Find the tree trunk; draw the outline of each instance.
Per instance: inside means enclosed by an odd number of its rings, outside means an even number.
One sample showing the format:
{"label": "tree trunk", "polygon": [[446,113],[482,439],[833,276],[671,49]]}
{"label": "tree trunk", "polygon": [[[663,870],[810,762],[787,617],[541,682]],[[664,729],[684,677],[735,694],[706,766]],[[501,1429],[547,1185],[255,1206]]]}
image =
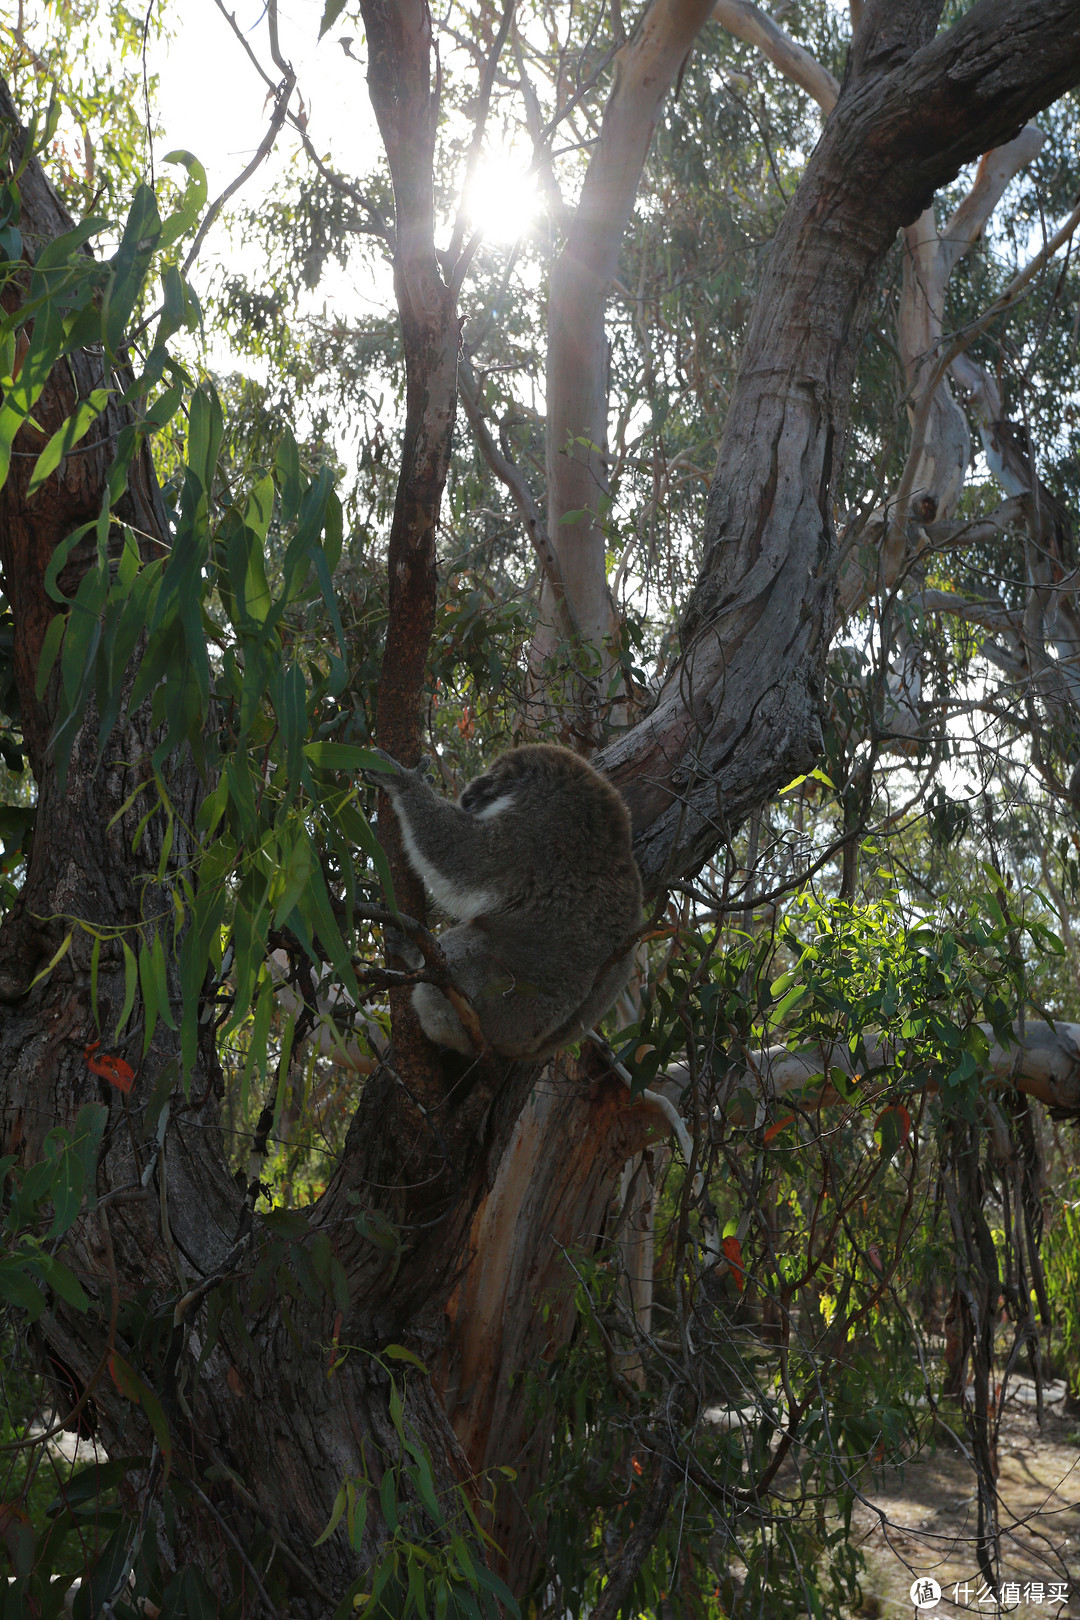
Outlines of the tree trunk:
{"label": "tree trunk", "polygon": [[[439,1374],[447,1410],[463,1448],[477,1470],[511,1465],[518,1477],[499,1493],[493,1531],[496,1541],[505,1554],[500,1570],[515,1595],[528,1591],[541,1564],[542,1548],[527,1513],[529,1497],[542,1482],[555,1421],[528,1414],[523,1396],[523,1376],[538,1358],[565,1345],[576,1323],[570,1252],[598,1244],[626,1160],[666,1128],[663,1119],[642,1105],[628,1106],[624,1081],[609,1073],[598,1078],[584,1066],[566,1061],[522,1113],[493,1187],[474,1220],[469,1248],[482,1262],[471,1265],[450,1303],[448,1350]],[[563,1143],[562,1156],[543,1151],[548,1140]]]}
{"label": "tree trunk", "polygon": [[816,759],[820,749],[818,719],[823,663],[836,623],[836,552],[831,499],[846,434],[851,384],[878,270],[899,228],[912,223],[962,165],[1004,141],[1080,76],[1080,38],[1070,0],[1043,4],[980,0],[953,27],[920,45],[937,16],[933,6],[865,6],[844,88],[777,232],[755,304],[725,426],[706,514],[702,574],[682,622],[683,652],[647,718],[600,756],[631,806],[645,884],[694,869],[753,808]]}
{"label": "tree trunk", "polygon": [[608,362],[605,310],[626,225],[630,217],[655,123],[670,87],[712,8],[711,0],[653,0],[633,37],[616,56],[614,85],[565,244],[552,273],[548,306],[547,423],[548,532],[557,556],[572,617],[569,622],[549,581],[544,582],[538,627],[530,651],[530,666],[537,688],[545,690],[544,667],[563,643],[579,638],[600,653],[600,667],[590,679],[570,679],[572,726],[583,749],[595,747],[601,731],[599,694],[607,692],[613,665],[608,644],[616,626],[606,572],[605,504],[609,494],[607,462]]}
{"label": "tree trunk", "polygon": [[[76,929],[67,956],[33,986],[75,917],[108,931],[151,927],[164,829],[155,817],[134,848],[136,808],[109,822],[139,780],[154,740],[145,709],[128,718],[99,766],[92,713],[75,741],[66,796],[56,782],[49,740],[57,709],[56,679],[39,703],[33,685],[49,607],[42,575],[55,544],[99,506],[110,439],[69,461],[37,497],[27,498],[22,458],[0,501],[0,557],[16,623],[19,696],[39,793],[38,821],[23,898],[0,932],[2,1150],[33,1161],[49,1128],[70,1124],[88,1098],[109,1111],[96,1180],[97,1204],[74,1228],[68,1253],[93,1300],[86,1315],[62,1305],[43,1322],[47,1344],[93,1394],[110,1451],[151,1454],[146,1402],[132,1403],[103,1369],[114,1351],[158,1394],[170,1429],[172,1474],[198,1488],[179,1496],[173,1559],[199,1558],[225,1589],[228,1561],[277,1546],[272,1573],[289,1615],[327,1615],[391,1537],[376,1494],[386,1468],[409,1466],[401,1435],[427,1448],[437,1488],[449,1499],[469,1468],[429,1380],[410,1373],[398,1417],[386,1347],[400,1340],[433,1361],[445,1341],[444,1305],[470,1259],[478,1214],[508,1152],[537,1071],[486,1059],[469,1068],[404,1047],[363,1086],[337,1175],[298,1233],[248,1216],[229,1174],[217,1126],[217,1066],[206,1025],[189,1099],[175,1086],[167,1117],[147,1107],[178,1057],[178,1035],[159,1025],[147,1054],[125,1047],[138,1071],[130,1098],[90,1072],[85,1049],[99,1037],[90,998],[90,942]],[[647,884],[692,870],[748,811],[815,756],[822,662],[834,622],[835,570],[830,492],[846,423],[848,394],[877,269],[898,228],[916,218],[938,186],[1080,78],[1080,40],[1072,0],[981,0],[950,31],[924,46],[904,5],[896,38],[868,4],[844,90],[776,239],[748,338],[706,517],[703,573],[684,621],[684,658],[649,719],[608,751],[607,762],[632,805]],[[429,480],[416,523],[406,517],[411,486],[400,495],[409,602],[424,600],[449,407],[432,398],[424,410]],[[606,1201],[617,1167],[608,1153],[590,1186],[587,1142],[557,1119],[535,1161],[542,1190],[571,1174],[574,1207],[589,1216]],[[531,1290],[519,1272],[541,1248],[538,1225],[552,1209],[548,1192],[512,1233],[506,1283],[523,1305],[509,1327],[508,1357],[529,1359]],[[426,71],[425,8],[364,1],[369,41],[392,39],[417,84]],[[94,358],[59,367],[34,413],[48,432],[97,381]],[[360,1547],[352,1548],[343,1525],[316,1547],[343,1479],[370,1478],[375,1489]],[[21,179],[27,239],[38,244],[65,228],[62,213],[33,162]],[[447,377],[449,315],[428,305],[424,280],[400,273],[403,315],[436,316],[433,375]],[[164,541],[149,461],[142,459],[121,518]],[[340,1291],[289,1292],[290,1271],[327,1241]],[[125,996],[119,950],[103,946],[97,987],[103,1029],[110,1029]],[[189,764],[171,760],[164,769],[173,800],[190,814],[200,788]],[[405,726],[416,678],[403,645],[396,722]],[[392,1492],[424,1523],[417,1490],[400,1471]],[[511,1369],[478,1362],[493,1422],[499,1405],[486,1381]],[[162,1480],[156,1464],[141,1476],[149,1513]],[[170,982],[177,1020],[198,1016]],[[390,98],[389,118],[411,104],[402,83]],[[27,427],[16,448],[33,452],[41,440]],[[604,1081],[585,1111],[608,1106]],[[390,1251],[371,1237],[378,1230],[397,1233]],[[418,212],[424,184],[409,170]],[[399,235],[403,267],[415,239]],[[189,858],[181,836],[170,862]],[[631,1131],[617,1157],[641,1143]]]}

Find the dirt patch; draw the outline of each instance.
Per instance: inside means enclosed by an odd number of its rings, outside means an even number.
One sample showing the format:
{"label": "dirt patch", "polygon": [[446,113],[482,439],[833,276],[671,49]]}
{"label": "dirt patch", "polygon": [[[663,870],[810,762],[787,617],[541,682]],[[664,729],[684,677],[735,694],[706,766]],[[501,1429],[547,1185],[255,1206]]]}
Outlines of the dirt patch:
{"label": "dirt patch", "polygon": [[[1018,1380],[1007,1403],[999,1438],[999,1517],[1001,1529],[1001,1567],[996,1590],[989,1591],[978,1576],[975,1548],[977,1507],[973,1472],[960,1447],[940,1428],[935,1445],[865,1495],[887,1516],[885,1524],[873,1510],[860,1504],[854,1512],[853,1533],[866,1557],[865,1600],[858,1619],[922,1615],[931,1620],[945,1620],[963,1614],[1031,1620],[1080,1620],[1080,1417],[1063,1414],[1060,1401],[1046,1404],[1040,1431],[1031,1385]],[[933,1577],[943,1590],[938,1605],[918,1612],[909,1593],[916,1576]],[[959,1421],[952,1425],[959,1437],[963,1432]],[[1067,1601],[1057,1601],[1064,1587]]]}

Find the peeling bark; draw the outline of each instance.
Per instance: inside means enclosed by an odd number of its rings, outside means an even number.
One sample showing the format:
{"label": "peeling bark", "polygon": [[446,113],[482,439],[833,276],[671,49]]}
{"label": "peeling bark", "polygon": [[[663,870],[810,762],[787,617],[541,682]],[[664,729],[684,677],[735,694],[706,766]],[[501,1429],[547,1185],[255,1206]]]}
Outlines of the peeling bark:
{"label": "peeling bark", "polygon": [[[943,346],[945,307],[949,280],[957,264],[973,246],[1010,180],[1037,155],[1044,138],[1036,126],[1027,124],[1016,139],[983,155],[972,188],[939,232],[932,204],[904,232],[903,279],[897,336],[908,387],[908,415],[914,431],[908,466],[902,480],[903,500],[894,495],[869,518],[846,556],[841,575],[839,613],[844,621],[873,595],[893,590],[904,566],[928,543],[926,525],[951,518],[961,492],[972,452],[966,415],[951,392],[947,376],[937,377],[935,368]],[[961,355],[951,369],[964,387],[968,362]]]}
{"label": "peeling bark", "polygon": [[[537,1071],[487,1060],[465,1068],[398,1041],[394,1068],[382,1067],[363,1085],[337,1177],[310,1214],[310,1236],[326,1234],[349,1282],[349,1308],[268,1295],[245,1312],[257,1239],[244,1236],[242,1197],[228,1175],[217,1127],[215,1054],[206,1040],[188,1101],[177,1091],[161,1148],[139,1112],[176,1055],[176,1036],[159,1028],[128,1101],[88,1072],[83,1049],[95,1037],[86,949],[77,942],[51,977],[26,988],[73,914],[112,928],[139,924],[153,900],[162,831],[153,821],[134,852],[132,813],[110,825],[142,766],[97,762],[92,714],[75,743],[67,796],[59,795],[48,750],[56,689],[39,704],[32,688],[48,608],[40,584],[52,547],[97,504],[109,453],[105,440],[28,502],[19,469],[0,503],[0,561],[18,616],[18,682],[42,804],[24,898],[0,933],[3,1148],[32,1158],[50,1126],[70,1123],[83,1100],[101,1099],[110,1112],[96,1190],[112,1200],[82,1218],[68,1252],[95,1301],[87,1316],[59,1309],[45,1328],[51,1345],[95,1397],[110,1450],[149,1453],[152,1441],[142,1413],[101,1375],[110,1346],[138,1363],[143,1348],[117,1319],[146,1294],[166,1320],[190,1286],[234,1291],[237,1302],[182,1403],[175,1371],[192,1372],[205,1328],[193,1311],[161,1391],[174,1430],[176,1467],[214,1475],[215,1508],[243,1540],[267,1529],[287,1566],[292,1616],[323,1615],[373,1559],[388,1532],[373,1508],[359,1555],[340,1531],[315,1548],[342,1478],[383,1469],[400,1454],[380,1351],[403,1338],[433,1360],[445,1343],[444,1307],[464,1269],[479,1300],[490,1221],[482,1203],[507,1160],[504,1186],[523,1195],[524,1136],[511,1148]],[[704,568],[684,623],[684,656],[651,717],[604,756],[633,808],[647,882],[693,869],[744,814],[814,755],[822,662],[834,620],[836,561],[830,502],[853,371],[877,268],[898,228],[916,218],[937,186],[1080,78],[1080,40],[1072,0],[981,0],[951,31],[918,48],[934,7],[866,5],[844,89],[776,240],[748,340],[706,517]],[[432,597],[432,543],[452,424],[456,334],[451,294],[430,253],[430,17],[418,0],[363,0],[378,114],[390,155],[397,202],[396,276],[407,346],[426,359],[409,377],[406,467],[395,510],[391,559],[392,623],[379,740],[408,760]],[[619,1097],[601,1080],[549,1137],[535,1206],[498,1225],[507,1287],[527,1301],[530,1240],[548,1214],[593,1219],[627,1153],[641,1144],[636,1116],[619,1117],[595,1181],[572,1120],[603,1118]],[[449,1491],[470,1466],[430,1383],[409,1379],[404,1418],[431,1455],[438,1486]],[[60,367],[37,410],[47,430],[97,381],[92,357],[77,357],[72,377]],[[46,240],[67,224],[33,163],[22,180],[28,237]],[[130,522],[165,540],[148,460],[134,478]],[[154,741],[143,710],[127,719],[114,751],[121,762],[143,761]],[[382,1212],[401,1235],[401,1251],[390,1260],[357,1227],[357,1211]],[[97,994],[107,1021],[123,1002],[123,963],[104,952]],[[181,1547],[205,1551],[219,1535],[196,1500],[180,1528]],[[185,763],[170,762],[169,791],[190,811],[200,789]],[[507,1360],[522,1355],[529,1323],[526,1305],[505,1330]],[[604,284],[602,261],[586,256],[586,292]],[[557,1212],[554,1203],[561,1168],[573,1184]],[[672,8],[672,29],[698,16],[686,5]],[[493,1425],[500,1392],[484,1386]],[[1074,1095],[1054,1069],[1055,1096]],[[38,448],[29,428],[16,448]]]}
{"label": "peeling bark", "polygon": [[[525,1593],[538,1569],[541,1550],[532,1533],[525,1505],[541,1481],[554,1424],[527,1416],[521,1380],[537,1356],[565,1344],[574,1325],[573,1276],[566,1253],[590,1237],[599,1238],[626,1159],[667,1130],[666,1123],[645,1106],[628,1106],[624,1082],[609,1074],[599,1079],[584,1066],[564,1061],[537,1092],[535,1104],[522,1112],[490,1193],[474,1220],[469,1247],[477,1257],[451,1301],[449,1349],[438,1377],[456,1433],[475,1469],[511,1465],[518,1475],[513,1487],[500,1493],[492,1534],[507,1555],[502,1573],[513,1592]],[[550,1310],[542,1324],[541,1306]]]}
{"label": "peeling bark", "polygon": [[[725,427],[706,515],[703,570],[683,621],[684,651],[649,717],[603,752],[600,762],[624,792],[634,816],[637,852],[648,888],[693,871],[727,834],[786,780],[812,764],[820,750],[818,719],[824,658],[836,621],[836,550],[830,497],[846,431],[851,383],[878,267],[900,227],[912,223],[964,163],[1013,136],[1028,118],[1080,78],[1080,37],[1069,0],[1045,4],[981,0],[951,28],[915,50],[920,32],[904,8],[865,7],[856,41],[859,55],[776,236],[754,311]],[[886,13],[876,46],[875,11]]]}

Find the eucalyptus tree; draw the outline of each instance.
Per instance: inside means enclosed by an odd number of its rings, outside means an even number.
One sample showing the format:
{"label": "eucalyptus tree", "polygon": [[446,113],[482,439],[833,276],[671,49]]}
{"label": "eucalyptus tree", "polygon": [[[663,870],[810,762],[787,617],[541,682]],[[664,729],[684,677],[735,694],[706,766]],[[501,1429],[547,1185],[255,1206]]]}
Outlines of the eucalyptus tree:
{"label": "eucalyptus tree", "polygon": [[[2,561],[12,632],[7,711],[36,783],[37,810],[0,935],[0,1058],[11,1242],[0,1285],[37,1328],[72,1420],[89,1410],[136,1503],[97,1558],[90,1601],[255,1612],[475,1612],[546,1590],[602,1619],[660,1599],[656,1560],[677,1493],[702,1516],[699,1574],[724,1536],[790,1551],[782,1605],[794,1612],[813,1579],[809,1535],[770,1503],[777,1476],[828,1419],[820,1364],[881,1314],[919,1179],[908,1091],[963,1091],[954,1202],[976,1188],[979,1078],[1075,1113],[1080,1103],[1076,1032],[1025,1018],[1022,950],[1051,951],[1052,931],[987,880],[998,918],[888,950],[880,913],[814,913],[812,941],[788,926],[775,947],[752,922],[776,897],[757,886],[819,785],[837,791],[840,898],[849,904],[885,758],[901,748],[924,799],[950,732],[926,716],[935,614],[965,627],[1009,689],[975,694],[1031,755],[1067,815],[1074,753],[1072,556],[1064,508],[1006,415],[1001,380],[968,352],[1069,238],[1064,98],[1080,81],[1080,40],[1069,0],[981,0],[944,26],[934,0],[853,5],[848,37],[825,7],[800,45],[753,5],[654,0],[628,28],[620,10],[475,9],[439,25],[471,65],[443,79],[432,15],[415,0],[359,0],[367,80],[386,165],[354,179],[313,144],[272,3],[252,61],[271,91],[268,144],[289,130],[313,167],[294,214],[301,279],[316,279],[330,216],[386,256],[398,323],[369,323],[351,352],[366,423],[363,476],[342,510],[325,416],[303,444],[242,409],[231,441],[217,390],[183,358],[202,313],[189,276],[208,219],[203,171],[190,155],[165,211],[139,186],[111,258],[86,251],[104,221],[72,222],[41,166],[51,142],[6,98]],[[520,636],[508,589],[532,570],[536,616],[520,672],[518,726],[591,746],[628,801],[648,893],[689,898],[687,955],[657,964],[621,1062],[599,1041],[548,1077],[481,1053],[466,1069],[426,1043],[410,1012],[411,973],[375,958],[370,925],[406,920],[436,981],[446,973],[390,816],[373,838],[355,780],[371,739],[412,764],[428,725],[449,742],[431,668],[483,668],[485,644],[454,633],[464,596],[438,600],[439,526],[452,531],[483,464],[532,549],[524,566],[501,519],[483,539],[503,568],[502,622]],[[561,1247],[602,1226],[624,1166],[674,1121],[684,1155],[673,1337],[630,1336],[665,1372],[643,1395],[600,1322],[625,1452],[641,1485],[609,1506],[624,1528],[579,1573],[538,1546],[525,1498],[546,1486],[557,1417],[530,1418],[520,1396],[525,1368],[573,1349],[569,1290],[540,1302]],[[857,1016],[879,1018],[860,1055],[880,1084],[844,1116],[852,1173],[825,1235],[863,1280],[830,1323],[821,1304],[822,1226],[792,1194],[807,1266],[795,1279],[764,1239],[759,1278],[784,1343],[799,1288],[818,1349],[753,1426],[699,1452],[703,1342],[746,1293],[751,1235],[732,1203],[764,1208],[762,1149],[807,1108],[849,1095]],[[525,336],[502,321],[511,279],[444,199],[479,166],[492,111],[514,105],[551,212],[544,388],[525,398]],[[303,1208],[261,1210],[263,1156],[295,1065],[326,1036],[325,1052],[357,1076],[333,1171]],[[1045,149],[1027,124],[1048,109],[1050,225],[1003,287],[964,260],[1010,178]],[[689,321],[661,259],[696,222],[696,195],[758,263],[739,279],[740,349],[712,328],[727,286],[701,232],[686,262],[714,284]],[[976,1357],[982,1566],[996,1558],[986,1339],[997,1296],[963,1221],[968,1349]],[[669,501],[698,565],[693,586],[641,635],[634,597],[657,588],[652,536]],[[241,1042],[242,1081],[263,1095],[252,1166],[236,1181],[221,1134],[222,1066]],[[702,145],[707,113],[754,123],[754,170],[713,187]],[[282,287],[232,283],[220,295],[266,346],[289,325]],[[970,431],[948,377],[965,393],[1005,499],[964,511]],[[892,1266],[850,1224],[896,1160]],[[793,964],[771,1007],[790,1039],[771,1056],[749,995],[779,948]],[[814,99],[790,104],[747,93],[751,48]],[[868,375],[893,341],[879,330],[892,286],[899,386],[891,419]],[[608,545],[644,489],[652,512],[621,569]],[[998,595],[962,588],[957,556],[975,573],[1000,556],[1015,570]],[[381,378],[403,374],[401,421],[375,422]],[[305,363],[349,353],[348,331],[314,332]],[[56,1549],[22,1541],[19,1576],[41,1576]],[[680,167],[681,217],[665,218],[664,163]],[[458,395],[476,452],[453,469]],[[653,419],[635,456],[631,376]],[[443,756],[447,770],[476,726],[466,709]],[[847,1454],[833,1448],[825,1477],[850,1494]],[[686,1605],[694,1601],[676,1530],[669,1547]],[[801,848],[772,887],[806,887]],[[841,1161],[817,1133],[823,1195]],[[966,275],[962,326],[949,326],[949,289]],[[933,198],[981,163],[948,212]],[[472,127],[442,121],[440,95],[470,112]],[[768,808],[795,777],[801,809]],[[717,439],[706,501],[690,498]],[[1041,282],[1048,328],[1066,300]],[[1043,363],[1036,343],[1020,369],[1026,390]],[[752,920],[741,945],[724,928],[736,912]],[[322,30],[344,26],[346,6],[330,0]],[[241,477],[245,443],[264,465]]]}

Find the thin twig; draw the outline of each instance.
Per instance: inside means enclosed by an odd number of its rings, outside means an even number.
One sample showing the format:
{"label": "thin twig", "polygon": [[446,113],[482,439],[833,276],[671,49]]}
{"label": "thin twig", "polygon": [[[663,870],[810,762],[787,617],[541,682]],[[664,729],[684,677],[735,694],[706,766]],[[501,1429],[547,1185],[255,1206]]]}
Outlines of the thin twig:
{"label": "thin twig", "polygon": [[[370,215],[372,223],[364,228],[371,234],[384,238],[393,251],[394,233],[378,206],[355,186],[327,166],[317,152],[299,115],[289,111],[285,119],[301,140],[305,153],[323,179],[341,193],[366,211]],[[222,0],[214,0],[218,8],[233,32],[255,70],[271,92],[277,90],[277,82],[266,72],[233,14],[227,10]]]}
{"label": "thin twig", "polygon": [[197,256],[207,234],[224,205],[246,182],[270,154],[285,120],[289,100],[295,85],[295,74],[290,70],[278,89],[277,98],[268,129],[253,158],[224,190],[207,211],[181,268],[181,274],[186,276]]}
{"label": "thin twig", "polygon": [[[459,208],[447,254],[447,262],[456,266],[465,235],[467,199],[479,162],[489,114],[491,94],[498,63],[512,23],[516,0],[506,0],[496,35],[484,61],[477,93],[473,132],[467,157]],[[465,272],[455,268],[452,280],[459,286]],[[469,245],[475,253],[475,232],[474,242]]]}

